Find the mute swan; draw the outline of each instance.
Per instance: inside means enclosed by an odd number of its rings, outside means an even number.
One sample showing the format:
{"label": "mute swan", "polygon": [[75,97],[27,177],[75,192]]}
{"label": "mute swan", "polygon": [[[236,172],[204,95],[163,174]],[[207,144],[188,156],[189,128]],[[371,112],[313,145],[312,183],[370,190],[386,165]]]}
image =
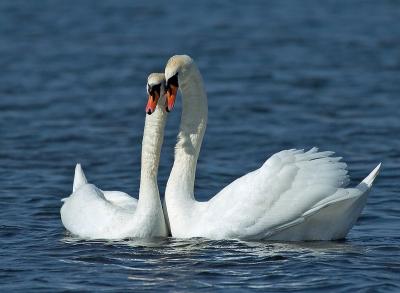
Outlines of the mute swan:
{"label": "mute swan", "polygon": [[141,173],[139,196],[138,201],[125,193],[116,191],[103,191],[93,185],[88,183],[80,165],[76,165],[73,189],[73,193],[67,198],[63,199],[64,203],[60,211],[63,224],[72,234],[88,239],[120,239],[128,237],[146,237],[167,236],[168,234],[159,195],[157,180],[160,153],[163,140],[165,123],[166,119],[164,89],[165,79],[163,73],[151,74],[148,78],[148,85],[149,101],[145,112],[149,114],[154,113],[150,116],[146,115],[142,146]]}
{"label": "mute swan", "polygon": [[207,99],[200,72],[192,59],[185,55],[176,55],[169,59],[165,69],[165,77],[167,81],[167,112],[172,111],[178,89],[182,92],[183,108],[178,139],[175,149],[175,159],[165,192],[166,205],[172,236],[184,238],[189,237],[204,237],[214,239],[223,239],[232,238],[250,240],[274,239],[291,241],[312,240],[330,240],[344,238],[355,222],[364,207],[367,195],[380,168],[379,164],[364,181],[354,188],[345,188],[349,180],[345,163],[339,162],[341,158],[332,157],[333,152],[319,152],[316,147],[306,152],[302,150],[285,150],[273,155],[258,169],[243,176],[233,182],[208,201],[199,203],[194,197],[194,185],[196,165],[207,121]]}

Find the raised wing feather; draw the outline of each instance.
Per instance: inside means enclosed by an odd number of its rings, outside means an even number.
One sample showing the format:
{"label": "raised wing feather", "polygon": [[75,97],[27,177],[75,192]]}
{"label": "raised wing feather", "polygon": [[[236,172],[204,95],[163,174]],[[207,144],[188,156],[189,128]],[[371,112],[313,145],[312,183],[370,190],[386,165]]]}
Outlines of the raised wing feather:
{"label": "raised wing feather", "polygon": [[349,181],[345,163],[339,162],[341,158],[331,157],[334,152],[318,152],[317,147],[305,152],[301,150],[286,150],[275,154],[265,162],[262,167],[239,178],[226,187],[207,203],[199,205],[199,217],[195,229],[213,238],[236,238],[262,239],[272,229],[295,220],[321,201],[333,195],[343,189]]}

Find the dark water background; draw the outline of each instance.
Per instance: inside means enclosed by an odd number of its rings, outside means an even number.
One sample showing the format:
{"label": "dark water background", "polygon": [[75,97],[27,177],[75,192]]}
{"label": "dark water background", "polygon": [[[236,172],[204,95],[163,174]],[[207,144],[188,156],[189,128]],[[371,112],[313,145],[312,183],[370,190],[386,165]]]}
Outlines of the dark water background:
{"label": "dark water background", "polygon": [[[97,291],[127,290],[192,292],[197,291],[311,291],[400,291],[400,285],[400,25],[400,1],[200,1],[193,3],[186,1],[2,1],[0,8],[0,290],[5,292],[17,289],[54,292],[69,289]],[[199,199],[207,199],[237,177],[259,166],[272,154],[282,149],[318,147],[335,151],[348,163],[353,185],[359,181],[382,160],[383,168],[361,217],[345,241],[302,243],[255,243],[224,241],[162,239],[113,242],[83,241],[67,235],[60,221],[60,199],[71,193],[74,164],[81,162],[89,180],[104,189],[122,190],[136,196],[139,182],[140,148],[146,103],[145,84],[148,72],[162,71],[168,58],[175,53],[186,53],[194,57],[203,74],[209,96],[209,123],[198,167],[196,194]],[[159,177],[162,192],[172,163],[173,148],[181,109],[179,101],[175,111],[170,115]]]}

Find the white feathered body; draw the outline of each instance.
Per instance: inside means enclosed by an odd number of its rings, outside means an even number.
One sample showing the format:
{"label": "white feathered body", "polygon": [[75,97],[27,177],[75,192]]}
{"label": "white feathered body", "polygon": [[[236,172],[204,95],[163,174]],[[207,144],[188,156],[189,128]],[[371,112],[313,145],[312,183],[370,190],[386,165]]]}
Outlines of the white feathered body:
{"label": "white feathered body", "polygon": [[[64,203],[60,211],[63,224],[65,228],[73,234],[85,239],[121,239],[131,237],[139,237],[144,238],[148,237],[167,236],[167,230],[161,205],[155,201],[142,207],[139,207],[138,200],[125,193],[117,191],[102,191],[94,185],[84,182],[69,197],[64,199]],[[83,172],[78,163],[75,173],[75,178],[84,177]]]}
{"label": "white feathered body", "polygon": [[275,240],[297,241],[304,240],[332,240],[344,238],[359,216],[366,202],[367,196],[373,181],[379,171],[380,165],[372,172],[366,181],[354,188],[346,188],[349,181],[345,163],[339,162],[340,158],[331,157],[332,152],[319,152],[314,148],[307,152],[300,150],[290,150],[282,151],[272,156],[262,167],[239,178],[223,189],[207,202],[187,201],[168,210],[168,214],[172,233],[177,237],[203,237],[216,239]]}
{"label": "white feathered body", "polygon": [[[117,191],[103,191],[87,181],[80,164],[76,165],[73,192],[69,197],[64,199],[64,203],[60,211],[63,224],[68,231],[77,236],[87,239],[121,239],[129,237],[139,237],[144,238],[148,237],[167,236],[168,232],[159,195],[157,180],[160,153],[163,140],[166,117],[165,111],[161,109],[158,105],[156,111],[150,116],[146,116],[142,147],[141,177],[139,195],[139,201],[125,193]],[[163,74],[159,78],[164,78]]]}
{"label": "white feathered body", "polygon": [[167,184],[165,198],[171,232],[174,237],[204,237],[214,239],[229,239],[262,240],[266,239],[281,240],[331,240],[344,238],[359,216],[365,204],[368,192],[379,170],[380,165],[356,188],[346,188],[349,181],[345,163],[340,162],[340,158],[332,157],[333,152],[319,152],[316,147],[306,152],[302,150],[285,150],[273,155],[258,169],[245,175],[228,185],[208,201],[204,202],[196,201],[194,195],[195,170],[207,121],[207,98],[200,73],[191,57],[178,55],[171,58],[165,70],[166,79],[177,74],[182,95],[182,113],[180,129],[175,151],[175,161]]}

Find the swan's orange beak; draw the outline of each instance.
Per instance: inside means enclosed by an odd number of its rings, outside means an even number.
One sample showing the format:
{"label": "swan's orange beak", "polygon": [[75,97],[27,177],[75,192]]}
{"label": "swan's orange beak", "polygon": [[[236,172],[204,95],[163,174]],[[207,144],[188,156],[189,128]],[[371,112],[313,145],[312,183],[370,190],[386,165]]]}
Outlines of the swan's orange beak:
{"label": "swan's orange beak", "polygon": [[177,93],[178,89],[178,87],[174,85],[170,85],[168,88],[167,95],[167,102],[166,111],[169,112],[173,109],[176,98]]}
{"label": "swan's orange beak", "polygon": [[154,90],[153,94],[149,94],[148,101],[146,108],[146,112],[149,116],[150,115],[155,111],[158,101],[159,97],[159,94],[155,91]]}

